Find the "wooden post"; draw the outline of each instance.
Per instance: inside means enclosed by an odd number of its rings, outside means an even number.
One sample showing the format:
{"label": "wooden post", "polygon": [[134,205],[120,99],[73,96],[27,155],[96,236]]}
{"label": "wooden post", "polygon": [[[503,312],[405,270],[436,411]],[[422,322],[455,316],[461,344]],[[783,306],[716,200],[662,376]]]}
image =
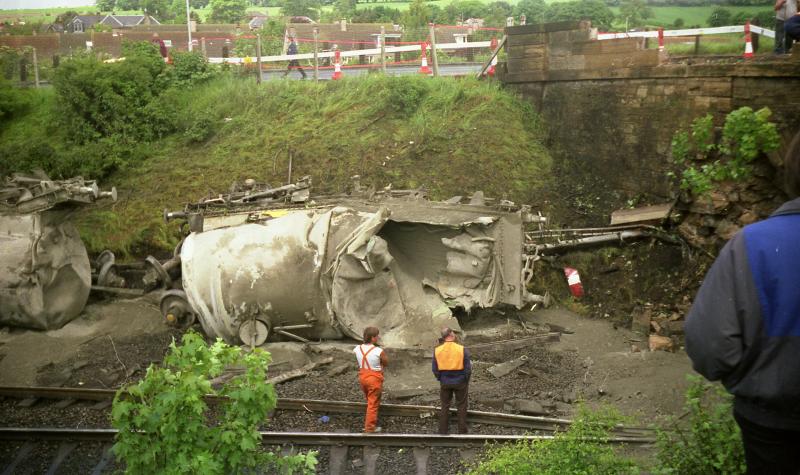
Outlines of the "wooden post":
{"label": "wooden post", "polygon": [[35,48],[32,48],[32,53],[34,72],[35,87],[40,87],[39,76],[38,60],[36,50]]}
{"label": "wooden post", "polygon": [[319,70],[318,47],[318,28],[314,27],[312,31],[313,35],[314,45],[314,80],[317,81],[319,80]]}
{"label": "wooden post", "polygon": [[27,72],[27,61],[24,55],[20,56],[19,65],[20,82],[24,84],[27,83],[27,77],[28,79]]}
{"label": "wooden post", "polygon": [[431,53],[433,68],[433,73],[434,77],[438,77],[439,75],[438,61],[436,44],[435,35],[435,27],[433,23],[430,24]]}
{"label": "wooden post", "polygon": [[385,26],[381,25],[380,41],[380,45],[381,65],[383,73],[386,73],[387,68],[386,64],[385,55]]}
{"label": "wooden post", "polygon": [[203,57],[207,60],[208,57],[207,52],[206,45],[206,41],[205,37],[202,37],[201,40],[201,49]]}
{"label": "wooden post", "polygon": [[257,36],[256,52],[257,56],[257,84],[261,84],[263,72],[262,71],[262,63],[261,58],[262,54],[261,41],[260,33],[258,33]]}
{"label": "wooden post", "polygon": [[699,55],[701,35],[695,35],[694,52],[695,55]]}
{"label": "wooden post", "polygon": [[288,179],[287,184],[291,184],[292,182],[292,175],[293,157],[292,153],[291,148],[287,148],[289,162],[288,167]]}

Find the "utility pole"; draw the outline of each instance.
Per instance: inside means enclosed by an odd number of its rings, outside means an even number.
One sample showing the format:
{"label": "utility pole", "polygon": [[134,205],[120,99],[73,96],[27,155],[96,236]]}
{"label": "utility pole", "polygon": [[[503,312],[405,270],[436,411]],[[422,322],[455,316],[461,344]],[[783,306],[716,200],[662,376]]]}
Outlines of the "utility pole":
{"label": "utility pole", "polygon": [[317,81],[319,80],[319,72],[318,49],[318,33],[319,31],[317,27],[314,27],[312,31],[313,35],[314,45],[314,80]]}
{"label": "utility pole", "polygon": [[188,51],[191,52],[193,51],[192,38],[191,30],[190,7],[189,0],[186,0],[186,14],[187,22],[188,44]]}
{"label": "utility pole", "polygon": [[257,35],[256,53],[257,55],[257,84],[261,84],[262,78],[262,62],[261,58],[262,54],[262,49],[260,31]]}
{"label": "utility pole", "polygon": [[32,55],[34,71],[35,87],[39,88],[40,87],[39,76],[39,72],[38,61],[37,57],[36,48],[32,48]]}
{"label": "utility pole", "polygon": [[430,23],[431,52],[433,67],[433,73],[434,77],[438,77],[439,75],[438,61],[436,44],[435,35],[435,27],[433,23]]}
{"label": "utility pole", "polygon": [[380,42],[380,50],[382,70],[385,74],[387,70],[385,56],[385,26],[381,25]]}

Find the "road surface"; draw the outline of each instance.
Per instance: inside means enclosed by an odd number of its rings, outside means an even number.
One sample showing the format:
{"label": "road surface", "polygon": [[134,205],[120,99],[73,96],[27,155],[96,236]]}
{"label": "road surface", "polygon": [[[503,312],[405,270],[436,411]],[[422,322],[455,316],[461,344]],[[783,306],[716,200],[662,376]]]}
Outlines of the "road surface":
{"label": "road surface", "polygon": [[[439,64],[439,72],[441,76],[462,76],[476,74],[481,68],[483,64],[477,63],[460,63],[456,64]],[[353,67],[346,67],[341,70],[344,77],[351,77],[367,75],[371,72],[376,73],[382,71],[379,66],[357,66]],[[387,65],[387,74],[392,75],[406,75],[419,74],[420,65]],[[281,79],[286,69],[265,69],[262,74],[263,80],[277,79]],[[328,67],[324,69],[319,69],[319,79],[324,80],[331,80],[334,71]],[[294,70],[286,77],[293,79],[300,79],[301,75],[298,70]],[[308,79],[313,79],[313,67],[303,67]]]}

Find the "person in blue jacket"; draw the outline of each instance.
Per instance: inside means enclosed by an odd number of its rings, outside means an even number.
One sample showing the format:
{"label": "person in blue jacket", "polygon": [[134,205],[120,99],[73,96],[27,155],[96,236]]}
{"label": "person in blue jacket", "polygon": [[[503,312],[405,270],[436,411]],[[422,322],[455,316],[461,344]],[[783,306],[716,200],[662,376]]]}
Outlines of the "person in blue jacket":
{"label": "person in blue jacket", "polygon": [[[720,380],[727,390],[734,395],[734,416],[741,430],[748,474],[800,474],[800,197],[785,203],[766,220],[746,226],[725,245],[706,276],[685,322],[686,349],[696,371],[712,381]],[[785,161],[788,186],[794,197],[800,195],[800,132],[791,145]]]}
{"label": "person in blue jacket", "polygon": [[439,434],[446,435],[449,431],[449,410],[451,402],[454,396],[457,409],[458,432],[465,435],[468,431],[467,423],[468,387],[472,369],[469,351],[461,345],[456,342],[456,336],[453,330],[449,328],[444,328],[441,334],[440,345],[435,348],[432,363],[433,374],[440,383],[440,397],[442,406],[439,416]]}
{"label": "person in blue jacket", "polygon": [[[302,75],[302,79],[306,79],[307,75],[301,66],[298,60],[293,59],[288,62],[287,68],[283,75],[284,78],[291,72],[292,68],[296,68]],[[298,49],[296,44],[294,38],[290,37],[290,42],[288,46],[286,54],[289,55],[294,55],[298,54]]]}

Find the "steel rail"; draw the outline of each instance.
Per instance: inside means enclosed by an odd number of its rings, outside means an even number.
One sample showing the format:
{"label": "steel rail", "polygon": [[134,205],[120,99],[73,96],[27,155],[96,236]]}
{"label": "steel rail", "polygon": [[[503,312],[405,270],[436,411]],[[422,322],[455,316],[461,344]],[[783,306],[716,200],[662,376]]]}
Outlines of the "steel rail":
{"label": "steel rail", "polygon": [[[505,443],[521,441],[549,440],[555,437],[551,435],[503,435],[461,434],[455,435],[383,433],[374,434],[315,432],[280,432],[260,431],[262,445],[342,446],[395,447],[431,447],[476,448],[491,443]],[[0,439],[4,440],[97,441],[95,442],[113,441],[119,431],[115,429],[80,429],[0,427]],[[655,442],[655,438],[613,436],[608,438],[584,439],[603,443],[626,444],[651,444]]]}
{"label": "steel rail", "polygon": [[[468,423],[493,425],[526,429],[534,431],[552,432],[566,430],[572,421],[565,419],[471,410],[467,414]],[[0,396],[18,398],[66,399],[101,401],[113,399],[117,391],[104,389],[37,387],[0,387]],[[363,414],[367,405],[362,402],[279,398],[275,410],[316,412],[344,414]],[[437,415],[440,408],[433,406],[394,404],[381,404],[380,413],[385,416],[414,417],[418,418],[433,417]],[[618,426],[614,433],[620,436],[640,437],[650,435],[654,432],[650,428]],[[217,396],[206,396],[208,402],[218,402],[225,398]],[[456,413],[456,408],[450,408],[451,413]]]}

